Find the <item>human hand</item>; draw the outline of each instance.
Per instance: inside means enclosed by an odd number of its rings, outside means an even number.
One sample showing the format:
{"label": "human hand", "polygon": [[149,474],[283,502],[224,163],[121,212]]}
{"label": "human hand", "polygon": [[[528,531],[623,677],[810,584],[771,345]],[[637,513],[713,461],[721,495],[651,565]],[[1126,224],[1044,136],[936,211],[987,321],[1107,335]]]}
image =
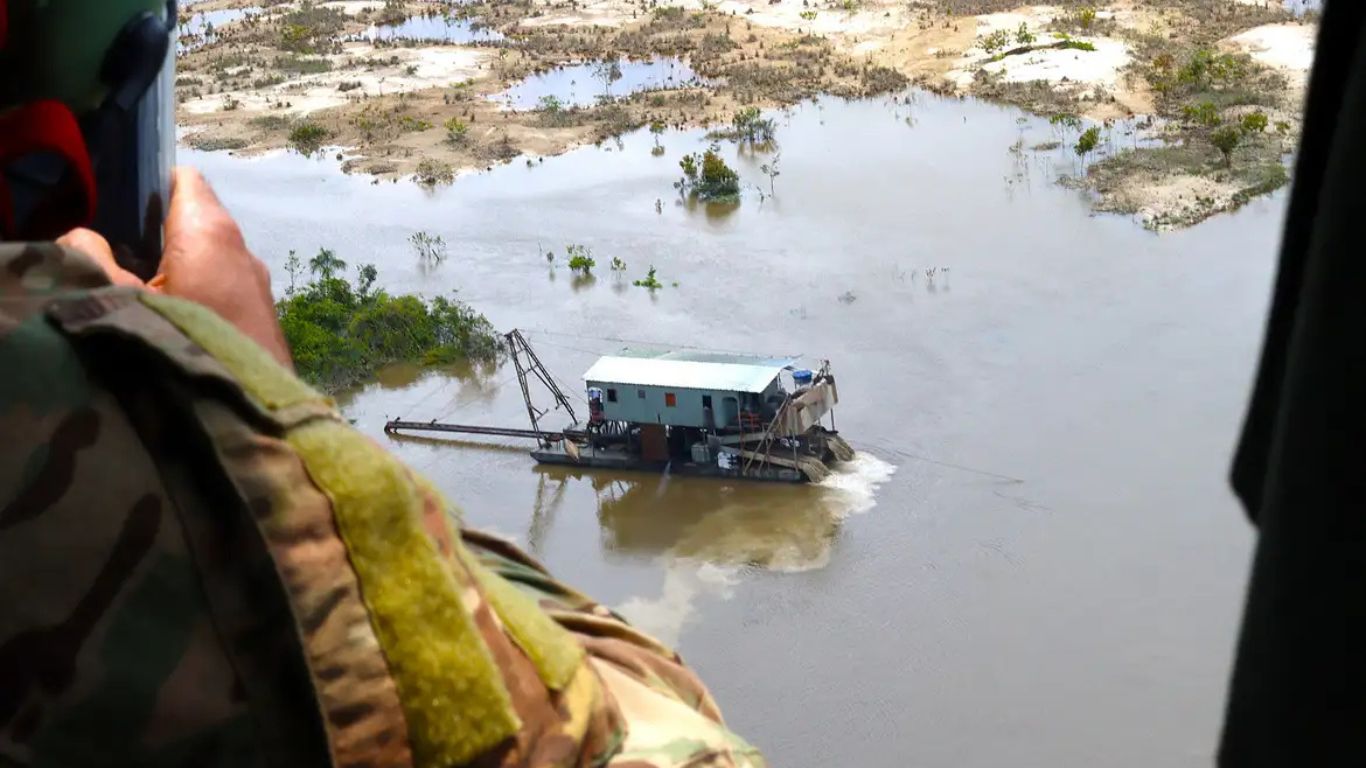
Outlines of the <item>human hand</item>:
{"label": "human hand", "polygon": [[165,224],[163,256],[157,274],[146,284],[116,263],[109,244],[98,233],[85,229],[72,230],[56,242],[84,253],[101,266],[114,284],[137,286],[197,302],[213,310],[263,347],[286,367],[292,367],[291,357],[276,315],[267,267],[248,250],[238,226],[199,171],[179,166],[173,173],[169,210]]}

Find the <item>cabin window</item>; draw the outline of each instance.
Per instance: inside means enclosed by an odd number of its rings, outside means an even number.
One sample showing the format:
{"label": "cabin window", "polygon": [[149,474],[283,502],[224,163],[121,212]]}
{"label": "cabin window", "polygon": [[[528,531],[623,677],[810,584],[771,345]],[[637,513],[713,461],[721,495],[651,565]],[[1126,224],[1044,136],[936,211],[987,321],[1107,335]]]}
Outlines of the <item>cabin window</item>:
{"label": "cabin window", "polygon": [[607,398],[608,402],[614,403],[618,401],[617,390],[613,388],[609,388],[607,391]]}
{"label": "cabin window", "polygon": [[702,404],[704,408],[712,408],[713,406],[712,395],[702,395]]}
{"label": "cabin window", "polygon": [[643,389],[638,389],[637,392],[638,399],[642,399],[642,400],[646,398],[646,391]]}
{"label": "cabin window", "polygon": [[676,407],[677,403],[675,393],[665,393],[665,403],[666,407]]}

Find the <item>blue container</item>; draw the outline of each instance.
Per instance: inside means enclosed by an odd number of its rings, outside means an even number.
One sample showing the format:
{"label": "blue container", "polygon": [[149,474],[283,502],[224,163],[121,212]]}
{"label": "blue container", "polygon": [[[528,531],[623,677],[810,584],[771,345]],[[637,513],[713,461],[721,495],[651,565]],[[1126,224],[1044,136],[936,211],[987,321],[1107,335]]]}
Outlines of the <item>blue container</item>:
{"label": "blue container", "polygon": [[792,376],[794,383],[798,386],[805,386],[811,384],[814,376],[811,370],[801,369],[792,371]]}

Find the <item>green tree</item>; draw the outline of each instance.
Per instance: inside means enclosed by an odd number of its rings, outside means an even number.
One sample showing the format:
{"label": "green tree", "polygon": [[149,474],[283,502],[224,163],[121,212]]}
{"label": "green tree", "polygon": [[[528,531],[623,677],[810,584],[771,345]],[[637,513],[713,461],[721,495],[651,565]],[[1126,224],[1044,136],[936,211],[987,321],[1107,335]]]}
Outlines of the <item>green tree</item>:
{"label": "green tree", "polygon": [[1020,45],[1028,45],[1034,43],[1038,38],[1029,31],[1027,23],[1022,22],[1016,31],[1015,38],[1016,42]]}
{"label": "green tree", "polygon": [[296,286],[298,277],[303,273],[303,264],[296,251],[291,249],[288,253],[284,266],[290,280],[289,285],[285,292],[287,296],[293,295],[297,289]]}
{"label": "green tree", "polygon": [[1099,143],[1100,135],[1100,131],[1098,127],[1093,126],[1084,131],[1079,138],[1074,147],[1074,151],[1079,156],[1084,157],[1095,150]]}
{"label": "green tree", "polygon": [[357,292],[362,300],[368,298],[370,291],[378,276],[377,268],[372,264],[363,264],[358,269]]}
{"label": "green tree", "polygon": [[738,174],[726,164],[714,147],[706,150],[700,157],[695,153],[684,157],[680,164],[685,176],[674,185],[682,192],[703,201],[721,201],[738,199],[740,191]]}
{"label": "green tree", "polygon": [[319,281],[325,282],[333,279],[345,270],[347,265],[345,261],[337,257],[332,250],[325,248],[320,248],[318,253],[309,260],[309,272],[317,277]]}
{"label": "green tree", "polygon": [[1224,158],[1225,167],[1231,167],[1231,157],[1233,152],[1240,143],[1243,135],[1239,129],[1233,126],[1226,126],[1211,132],[1210,140],[1214,147],[1220,151]]}

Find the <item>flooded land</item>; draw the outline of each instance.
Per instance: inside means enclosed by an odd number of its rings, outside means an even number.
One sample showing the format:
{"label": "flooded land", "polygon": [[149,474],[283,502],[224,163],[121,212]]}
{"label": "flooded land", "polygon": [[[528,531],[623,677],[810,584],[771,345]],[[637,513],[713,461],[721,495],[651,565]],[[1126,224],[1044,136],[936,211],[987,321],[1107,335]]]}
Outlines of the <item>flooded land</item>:
{"label": "flooded land", "polygon": [[[420,89],[351,102],[322,86],[269,96],[318,108],[307,114],[336,128],[318,152],[283,150],[281,133],[246,134],[249,152],[182,150],[181,160],[203,168],[272,269],[279,290],[290,284],[285,256],[329,247],[352,270],[371,262],[390,293],[456,294],[502,329],[520,328],[566,390],[582,392],[581,375],[596,357],[632,342],[688,345],[830,359],[841,384],[836,424],[860,455],[818,486],[755,483],[535,467],[526,444],[397,438],[382,433],[386,418],[523,426],[527,415],[510,366],[390,367],[376,381],[348,390],[338,400],[359,427],[429,477],[456,501],[467,523],[512,537],[560,575],[674,645],[707,680],[732,725],[782,766],[1204,766],[1212,764],[1252,538],[1225,481],[1260,342],[1286,192],[1250,196],[1238,210],[1159,235],[1129,217],[1094,212],[1094,191],[1058,182],[1080,177],[1100,161],[1075,153],[1076,128],[1019,107],[902,86],[866,98],[804,95],[764,114],[775,120],[773,142],[764,146],[712,137],[692,117],[591,142],[596,123],[549,128],[518,109],[545,94],[590,114],[584,71],[548,54],[534,64],[507,48],[508,73],[499,75],[497,46],[392,47],[370,55],[416,62],[416,74],[377,68],[365,87],[432,81],[451,99],[450,75],[429,75],[428,66],[467,66],[471,93],[449,103]],[[424,129],[361,142],[345,124],[376,104],[437,124],[450,113],[518,142],[539,135],[545,155],[462,175],[452,184],[416,185],[403,178],[426,147],[444,146]],[[710,84],[724,75],[692,54],[636,70],[621,62],[614,100],[638,85],[667,101],[700,91],[722,117],[741,101]],[[610,4],[515,7],[523,16],[494,27],[507,38],[572,22],[627,33],[650,20]],[[739,174],[739,204],[701,203],[679,193],[679,157],[716,145],[716,154]],[[1105,157],[1165,146],[1142,119],[1117,116],[1097,140]],[[751,23],[725,3],[702,10],[707,25],[727,23],[766,46],[792,32],[758,23],[790,3],[757,6]],[[185,101],[185,129],[225,136],[249,122],[207,108],[223,98],[218,92]],[[844,45],[821,20],[847,13],[821,7],[814,22],[834,70]],[[442,237],[447,257],[419,260],[408,240],[416,231]],[[565,265],[566,245],[585,245],[597,258],[592,275],[573,274]],[[488,139],[442,153],[453,165],[478,156]],[[276,113],[243,90],[239,110],[257,117]],[[873,26],[882,17],[863,5],[848,14]],[[355,16],[379,3],[328,4]],[[631,284],[654,269],[658,290]],[[961,49],[980,33],[960,28]]]}
{"label": "flooded land", "polygon": [[[1134,217],[1152,230],[1181,228],[1269,193],[1287,183],[1286,157],[1295,144],[1318,14],[1314,0],[1130,0],[1023,5],[1007,0],[392,0],[335,1],[203,0],[186,7],[178,86],[186,142],[199,148],[249,154],[288,146],[307,154],[328,146],[347,147],[346,172],[438,185],[499,164],[554,155],[652,124],[673,128],[726,125],[741,109],[785,107],[820,95],[863,98],[899,93],[910,83],[934,92],[1018,106],[1060,127],[1053,142],[1085,161],[1059,182],[1089,191],[1095,209]],[[1139,134],[1135,141],[1114,142],[1115,132]]]}

